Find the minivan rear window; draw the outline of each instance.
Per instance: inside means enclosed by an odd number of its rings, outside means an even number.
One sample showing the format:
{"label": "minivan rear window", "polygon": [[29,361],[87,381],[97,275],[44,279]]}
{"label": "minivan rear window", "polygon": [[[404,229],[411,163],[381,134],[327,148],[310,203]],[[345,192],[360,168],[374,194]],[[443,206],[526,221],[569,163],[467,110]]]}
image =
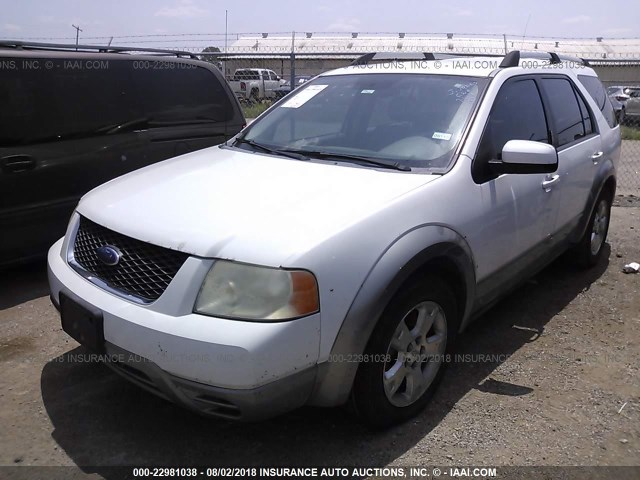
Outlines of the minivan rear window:
{"label": "minivan rear window", "polygon": [[[231,120],[234,116],[234,109],[226,89],[211,71],[190,63],[128,59],[121,60],[35,59],[0,58],[0,64],[14,67],[4,68],[0,80],[0,103],[3,107],[3,113],[0,117],[0,146],[21,145],[137,130],[200,123],[216,123]],[[160,64],[164,68],[154,68]]]}

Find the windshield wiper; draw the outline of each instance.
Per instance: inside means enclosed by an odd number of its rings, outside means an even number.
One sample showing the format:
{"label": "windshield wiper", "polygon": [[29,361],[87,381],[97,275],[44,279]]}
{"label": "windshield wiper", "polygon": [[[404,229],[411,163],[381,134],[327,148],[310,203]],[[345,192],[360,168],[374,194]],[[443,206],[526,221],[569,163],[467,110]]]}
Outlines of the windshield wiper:
{"label": "windshield wiper", "polygon": [[300,160],[307,160],[309,159],[305,154],[289,150],[282,150],[270,147],[252,140],[247,139],[243,137],[235,139],[235,144],[245,144],[249,145],[266,153],[277,155],[280,155]]}
{"label": "windshield wiper", "polygon": [[143,117],[134,119],[118,124],[107,125],[94,130],[93,133],[99,134],[110,135],[119,133],[143,126],[150,127],[161,127],[182,126],[203,124],[216,123],[218,122],[216,120],[208,117],[197,117],[190,119],[163,120],[149,117]]}
{"label": "windshield wiper", "polygon": [[94,133],[99,134],[109,135],[121,132],[139,126],[148,124],[150,120],[148,117],[143,117],[124,122],[119,124],[105,125],[107,126],[100,127],[94,130]]}
{"label": "windshield wiper", "polygon": [[333,158],[341,160],[351,161],[357,163],[362,162],[381,167],[403,171],[411,171],[411,167],[399,163],[395,161],[381,159],[377,159],[363,156],[314,150],[296,149],[285,149],[284,151],[301,154],[311,158],[328,159]]}

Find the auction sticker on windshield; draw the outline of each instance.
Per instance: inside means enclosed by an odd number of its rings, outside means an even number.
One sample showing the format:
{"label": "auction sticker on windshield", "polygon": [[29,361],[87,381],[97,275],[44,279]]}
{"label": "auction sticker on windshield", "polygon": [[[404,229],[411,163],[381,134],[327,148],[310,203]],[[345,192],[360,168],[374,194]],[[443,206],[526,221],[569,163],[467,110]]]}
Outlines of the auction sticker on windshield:
{"label": "auction sticker on windshield", "polygon": [[286,102],[280,107],[284,108],[297,108],[303,105],[327,87],[329,85],[311,85],[301,91],[292,98]]}

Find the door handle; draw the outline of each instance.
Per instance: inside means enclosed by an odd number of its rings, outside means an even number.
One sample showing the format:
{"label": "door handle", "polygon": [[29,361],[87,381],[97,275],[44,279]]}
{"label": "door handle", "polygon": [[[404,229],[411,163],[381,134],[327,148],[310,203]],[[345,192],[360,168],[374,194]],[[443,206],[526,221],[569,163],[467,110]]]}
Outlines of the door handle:
{"label": "door handle", "polygon": [[591,155],[591,160],[592,158],[593,163],[597,165],[598,161],[603,157],[603,153],[602,151],[598,151]]}
{"label": "door handle", "polygon": [[553,185],[560,181],[560,175],[556,174],[552,175],[548,175],[542,183],[542,187],[545,191],[546,192],[550,192],[552,188]]}
{"label": "door handle", "polygon": [[19,173],[31,170],[35,168],[36,164],[36,159],[28,155],[12,155],[0,159],[1,168],[4,173]]}

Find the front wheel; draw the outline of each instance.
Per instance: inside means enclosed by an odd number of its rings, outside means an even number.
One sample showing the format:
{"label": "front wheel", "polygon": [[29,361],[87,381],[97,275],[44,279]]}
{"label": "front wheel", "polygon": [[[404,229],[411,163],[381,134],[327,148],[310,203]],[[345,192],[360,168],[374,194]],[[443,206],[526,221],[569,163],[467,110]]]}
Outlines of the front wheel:
{"label": "front wheel", "polygon": [[397,295],[385,310],[372,335],[357,373],[352,394],[352,401],[358,415],[369,425],[375,428],[385,428],[409,419],[423,410],[435,391],[443,373],[447,354],[457,331],[458,322],[455,298],[447,284],[435,278],[424,277],[412,283]]}

